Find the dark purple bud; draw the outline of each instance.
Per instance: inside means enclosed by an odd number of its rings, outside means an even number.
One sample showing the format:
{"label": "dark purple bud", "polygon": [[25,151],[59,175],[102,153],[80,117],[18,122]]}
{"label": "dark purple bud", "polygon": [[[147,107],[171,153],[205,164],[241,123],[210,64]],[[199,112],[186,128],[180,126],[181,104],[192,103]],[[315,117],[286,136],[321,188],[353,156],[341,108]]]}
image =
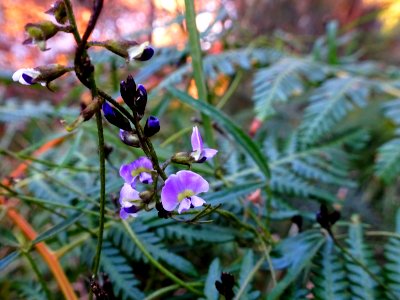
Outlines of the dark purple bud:
{"label": "dark purple bud", "polygon": [[144,114],[147,103],[147,92],[144,86],[140,84],[137,87],[136,94],[135,105],[136,111],[140,119]]}
{"label": "dark purple bud", "polygon": [[329,214],[328,211],[326,204],[322,204],[320,210],[316,215],[316,221],[322,226],[320,227],[327,229],[329,232],[332,225],[333,225],[339,220],[340,216],[340,212],[336,210]]}
{"label": "dark purple bud", "polygon": [[158,212],[158,217],[160,218],[164,218],[166,219],[172,216],[171,212],[165,210],[163,207],[161,202],[157,202],[155,206],[155,207]]}
{"label": "dark purple bud", "polygon": [[120,90],[121,96],[126,104],[133,110],[134,108],[134,104],[137,92],[136,88],[136,84],[132,76],[133,75],[128,75],[126,81],[121,81],[120,86]]}
{"label": "dark purple bud", "polygon": [[221,277],[221,281],[215,281],[215,284],[216,288],[220,294],[224,296],[226,300],[231,300],[234,298],[234,294],[233,289],[235,281],[234,282],[234,277],[232,274],[228,273],[222,272]]}
{"label": "dark purple bud", "polygon": [[137,60],[142,61],[146,61],[151,59],[154,54],[155,51],[154,50],[151,46],[147,46],[143,51],[141,55],[140,56],[135,58]]}
{"label": "dark purple bud", "polygon": [[118,111],[106,102],[104,102],[102,106],[102,108],[104,115],[108,122],[112,124],[117,127],[126,131],[131,131],[132,129],[128,120]]}
{"label": "dark purple bud", "polygon": [[159,121],[156,117],[152,116],[150,116],[146,121],[146,123],[144,129],[144,134],[148,137],[150,137],[156,134],[160,129],[160,125]]}
{"label": "dark purple bud", "polygon": [[119,136],[122,142],[129,146],[138,148],[140,147],[140,143],[139,139],[137,135],[131,131],[127,131],[120,129],[120,131]]}

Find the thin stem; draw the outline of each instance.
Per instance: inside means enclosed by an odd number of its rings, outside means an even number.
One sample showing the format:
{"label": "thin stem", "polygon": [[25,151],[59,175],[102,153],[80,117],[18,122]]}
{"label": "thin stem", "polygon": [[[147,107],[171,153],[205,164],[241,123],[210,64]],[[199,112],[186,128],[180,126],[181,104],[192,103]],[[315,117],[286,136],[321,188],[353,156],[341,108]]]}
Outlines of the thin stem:
{"label": "thin stem", "polygon": [[43,290],[46,295],[46,298],[50,300],[51,299],[53,298],[50,291],[47,286],[47,284],[45,280],[37,266],[35,262],[32,258],[30,254],[27,252],[23,252],[23,253],[29,262],[33,270],[36,275]]}
{"label": "thin stem", "polygon": [[241,297],[247,286],[250,282],[254,276],[255,274],[262,265],[266,257],[262,256],[250,272],[245,279],[239,290],[235,296],[234,300],[238,300],[242,298]]}
{"label": "thin stem", "polygon": [[[259,234],[257,230],[253,227],[241,221],[232,213],[228,211],[220,209],[215,210],[215,212],[228,219],[232,221],[235,223],[240,227],[252,233],[256,236],[259,236]],[[269,242],[265,240],[265,237],[261,236],[262,240],[264,240],[264,242]]]}
{"label": "thin stem", "polygon": [[22,161],[26,160],[43,165],[48,167],[66,169],[71,171],[82,172],[98,172],[98,170],[93,168],[87,167],[78,167],[62,165],[50,162],[51,161],[43,160],[27,155],[18,153],[14,153],[5,149],[0,149],[0,155],[4,155],[9,156]]}
{"label": "thin stem", "polygon": [[103,129],[101,112],[97,110],[96,115],[96,120],[98,132],[99,161],[100,167],[100,215],[98,235],[98,239],[97,243],[96,252],[93,265],[93,275],[96,276],[99,269],[103,238],[104,225],[105,217],[104,219],[105,209],[105,163],[104,140],[104,136]]}
{"label": "thin stem", "polygon": [[69,205],[67,204],[59,203],[52,201],[44,200],[39,198],[28,196],[27,196],[20,194],[15,194],[15,191],[11,194],[0,193],[0,196],[11,197],[17,197],[22,200],[28,202],[35,203],[41,205],[46,205],[46,204],[51,206],[69,209],[80,211],[91,215],[98,216],[99,214],[97,212],[78,207]]}
{"label": "thin stem", "polygon": [[[71,242],[70,243],[63,246],[57,250],[55,251],[55,255],[59,258],[63,257],[66,254],[76,247],[88,240],[91,236],[96,236],[97,238],[97,234],[92,234],[91,229],[87,229],[91,231],[89,232],[84,233],[76,239]],[[114,221],[108,221],[108,222],[104,224],[104,228],[107,228],[117,223]],[[95,230],[94,228],[93,231]]]}
{"label": "thin stem", "polygon": [[229,87],[220,100],[216,106],[216,108],[221,109],[227,102],[231,97],[238,87],[243,77],[244,72],[243,71],[239,71],[233,80]]}
{"label": "thin stem", "polygon": [[78,44],[81,42],[81,38],[79,33],[77,29],[77,26],[75,18],[73,11],[72,4],[70,0],[64,0],[64,4],[65,4],[69,22],[72,28],[72,32],[76,41],[77,45]]}
{"label": "thin stem", "polygon": [[337,241],[335,237],[332,233],[328,231],[330,236],[331,236],[336,246],[344,253],[354,262],[362,268],[372,279],[386,291],[394,298],[392,299],[397,299],[396,295],[392,292],[390,288],[385,284],[373,273],[358,259],[354,256],[344,247]]}
{"label": "thin stem", "polygon": [[[185,0],[185,10],[186,24],[188,29],[189,37],[189,46],[192,60],[193,76],[197,87],[198,95],[200,101],[209,102],[206,83],[204,74],[203,70],[202,55],[201,51],[199,34],[196,25],[196,17],[194,5],[195,1],[191,0]],[[210,118],[206,114],[201,114],[204,126],[205,132],[205,139],[210,147],[215,148],[215,143],[213,135],[212,126]]]}
{"label": "thin stem", "polygon": [[202,293],[189,284],[185,282],[177,277],[166,268],[157,261],[148,251],[138,238],[135,233],[132,229],[127,221],[123,220],[122,219],[122,223],[132,240],[143,254],[149,261],[152,264],[158,269],[166,276],[172,280],[180,286],[185,288],[190,291],[198,295],[202,295]]}
{"label": "thin stem", "polygon": [[175,133],[168,138],[162,143],[160,144],[160,148],[165,148],[165,147],[179,138],[183,135],[191,131],[192,129],[192,127],[187,127]]}
{"label": "thin stem", "polygon": [[109,102],[133,123],[137,132],[138,137],[142,146],[142,148],[145,153],[152,162],[155,169],[164,181],[167,179],[167,176],[163,169],[160,167],[157,155],[153,147],[151,142],[148,138],[144,136],[143,129],[140,124],[138,120],[132,116],[129,112],[114,99],[109,95],[102,90],[98,89],[98,95],[104,100]]}
{"label": "thin stem", "polygon": [[[181,286],[177,284],[174,284],[160,289],[154,292],[145,298],[144,300],[147,300],[162,299],[159,297],[163,296],[163,295],[176,290]],[[198,282],[193,282],[195,283],[188,283],[188,285],[193,286],[193,287],[202,286],[202,283]]]}

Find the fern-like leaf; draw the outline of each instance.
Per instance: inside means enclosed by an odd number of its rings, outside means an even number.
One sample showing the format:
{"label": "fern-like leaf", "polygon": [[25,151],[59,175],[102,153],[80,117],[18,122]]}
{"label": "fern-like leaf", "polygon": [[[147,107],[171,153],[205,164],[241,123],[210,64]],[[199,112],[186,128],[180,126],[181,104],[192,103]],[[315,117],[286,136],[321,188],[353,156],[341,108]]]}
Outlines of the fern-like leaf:
{"label": "fern-like leaf", "polygon": [[367,97],[369,93],[369,85],[366,81],[356,77],[344,77],[331,79],[327,81],[319,88],[315,91],[311,98],[311,103],[306,109],[303,122],[301,126],[302,138],[302,142],[307,145],[315,143],[325,134],[333,129],[338,122],[342,119],[352,110],[356,107],[364,107],[367,103]]}
{"label": "fern-like leaf", "polygon": [[348,299],[347,291],[346,274],[344,267],[335,251],[333,241],[329,235],[326,238],[325,244],[321,249],[313,262],[315,266],[313,267],[311,279],[314,285],[312,292],[316,300],[325,300]]}
{"label": "fern-like leaf", "polygon": [[325,73],[321,67],[316,65],[310,60],[291,57],[285,57],[280,60],[271,66],[259,70],[255,75],[253,82],[254,93],[253,94],[253,100],[255,104],[256,117],[262,120],[275,113],[273,105],[279,102],[287,102],[290,96],[300,94],[304,92],[304,78],[310,81],[318,81],[324,79]]}
{"label": "fern-like leaf", "polygon": [[[387,261],[384,267],[384,272],[386,280],[388,284],[389,289],[400,299],[400,245],[400,239],[395,237],[391,237],[385,247],[385,257]],[[396,232],[400,235],[400,209],[398,209],[396,217]]]}
{"label": "fern-like leaf", "polygon": [[[349,256],[345,256],[346,258],[345,267],[347,271],[348,278],[352,299],[372,300],[379,299],[376,280],[375,282],[366,271]],[[347,244],[349,253],[367,268],[374,274],[378,273],[379,269],[373,257],[373,254],[370,248],[364,241],[362,225],[361,225],[357,216],[353,216],[351,224],[349,228]]]}

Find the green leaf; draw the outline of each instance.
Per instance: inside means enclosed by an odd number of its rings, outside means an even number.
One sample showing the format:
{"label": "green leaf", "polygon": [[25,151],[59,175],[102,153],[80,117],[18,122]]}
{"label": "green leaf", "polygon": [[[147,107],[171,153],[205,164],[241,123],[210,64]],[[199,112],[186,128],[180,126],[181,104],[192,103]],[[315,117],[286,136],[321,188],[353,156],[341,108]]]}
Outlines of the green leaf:
{"label": "green leaf", "polygon": [[219,258],[215,258],[212,262],[209,268],[208,274],[206,280],[204,290],[204,294],[207,300],[218,300],[219,296],[219,292],[217,290],[215,286],[215,281],[220,280],[221,270],[220,262]]}
{"label": "green leaf", "polygon": [[9,254],[5,257],[0,260],[0,270],[3,270],[5,268],[12,262],[17,258],[18,258],[21,253],[20,251],[15,251]]}
{"label": "green leaf", "polygon": [[43,241],[53,237],[54,236],[68,228],[70,226],[76,223],[76,221],[83,215],[82,211],[74,214],[69,218],[65,220],[46,231],[37,236],[32,242],[32,244],[35,244]]}
{"label": "green leaf", "polygon": [[178,98],[179,100],[197,110],[209,116],[218,123],[228,132],[233,136],[235,140],[241,147],[253,160],[267,179],[270,177],[270,172],[266,156],[264,156],[258,145],[239,127],[226,115],[222,112],[210,105],[201,101],[198,101],[186,93],[180,91],[173,87],[168,87],[167,89],[173,96]]}
{"label": "green leaf", "polygon": [[304,268],[309,265],[311,261],[324,243],[325,240],[319,231],[311,230],[300,234],[292,238],[288,238],[280,243],[275,250],[279,252],[282,256],[272,260],[275,269],[287,268],[285,277],[281,280],[278,283],[272,291],[268,294],[266,299],[270,300],[279,298],[288,286],[295,280],[296,280]]}

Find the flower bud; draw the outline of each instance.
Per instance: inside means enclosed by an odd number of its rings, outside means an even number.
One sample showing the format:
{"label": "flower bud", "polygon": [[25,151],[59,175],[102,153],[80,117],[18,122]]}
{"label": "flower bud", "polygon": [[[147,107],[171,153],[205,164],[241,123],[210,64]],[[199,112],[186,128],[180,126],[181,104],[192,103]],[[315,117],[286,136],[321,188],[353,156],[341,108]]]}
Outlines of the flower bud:
{"label": "flower bud", "polygon": [[132,129],[129,122],[127,118],[126,118],[118,111],[111,106],[106,102],[104,102],[102,106],[102,108],[104,115],[108,122],[109,122],[115,126],[126,131],[131,131]]}
{"label": "flower bud", "polygon": [[120,92],[121,96],[126,104],[133,110],[134,110],[134,104],[137,92],[136,89],[136,84],[132,76],[133,75],[128,75],[126,81],[121,81],[120,86]]}
{"label": "flower bud", "polygon": [[67,19],[67,14],[65,5],[63,1],[64,0],[59,0],[52,4],[50,9],[45,12],[46,14],[53,15],[58,23],[63,24],[65,24],[68,18]]}
{"label": "flower bud", "polygon": [[155,192],[151,191],[145,190],[147,191],[140,192],[139,195],[142,200],[146,203],[149,203],[153,197]]}
{"label": "flower bud", "polygon": [[61,28],[55,24],[50,21],[45,21],[40,23],[29,23],[25,25],[25,30],[28,34],[29,38],[24,41],[23,44],[36,44],[41,51],[50,50],[46,46],[46,41],[55,35]]}
{"label": "flower bud", "polygon": [[194,160],[190,153],[184,152],[179,152],[175,154],[171,157],[171,161],[174,163],[186,165],[190,165]]}
{"label": "flower bud", "polygon": [[140,147],[140,143],[139,139],[136,134],[135,134],[131,131],[127,131],[120,129],[120,131],[119,136],[122,142],[129,146],[130,146],[138,148]]}
{"label": "flower bud", "polygon": [[70,71],[71,69],[61,65],[55,64],[51,64],[53,65],[42,66],[34,68],[26,68],[20,69],[15,72],[12,77],[14,81],[18,81],[22,84],[27,85],[31,85],[36,83],[40,83],[41,85],[46,86],[50,82],[55,79]]}
{"label": "flower bud", "polygon": [[161,202],[157,202],[155,206],[155,207],[158,212],[158,216],[159,218],[163,218],[167,219],[167,218],[171,217],[172,213],[168,211],[165,210],[162,205]]}
{"label": "flower bud", "polygon": [[145,136],[150,137],[156,134],[160,129],[160,125],[159,121],[156,117],[152,116],[150,116],[146,121],[145,127],[144,128],[144,132]]}
{"label": "flower bud", "polygon": [[129,61],[135,59],[135,60],[144,61],[151,59],[154,54],[154,49],[150,46],[148,42],[145,42],[139,45],[134,45],[128,48],[127,50],[129,58]]}
{"label": "flower bud", "polygon": [[134,103],[138,117],[141,119],[143,117],[147,103],[147,92],[144,86],[140,84],[137,86],[135,102]]}
{"label": "flower bud", "polygon": [[128,62],[129,60],[129,55],[127,50],[131,47],[136,47],[134,46],[140,45],[135,41],[130,41],[122,39],[120,40],[107,40],[102,43],[102,47],[103,46],[108,50],[120,56],[125,58]]}

